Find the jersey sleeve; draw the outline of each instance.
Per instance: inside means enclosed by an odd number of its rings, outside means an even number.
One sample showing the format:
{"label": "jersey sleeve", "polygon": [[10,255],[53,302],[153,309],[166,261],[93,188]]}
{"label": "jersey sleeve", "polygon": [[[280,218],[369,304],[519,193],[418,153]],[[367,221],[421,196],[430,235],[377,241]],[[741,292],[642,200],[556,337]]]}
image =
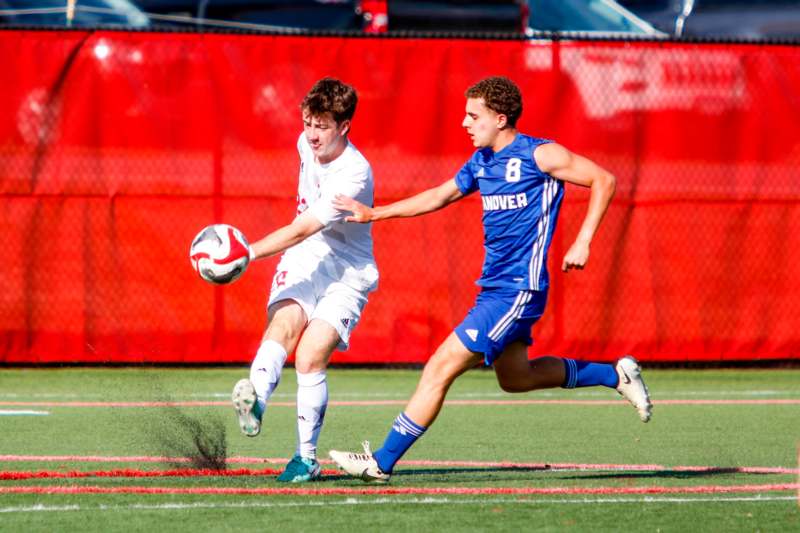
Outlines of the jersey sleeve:
{"label": "jersey sleeve", "polygon": [[335,208],[332,203],[335,197],[339,194],[353,198],[366,205],[371,206],[373,202],[371,185],[372,175],[371,169],[367,164],[357,169],[352,169],[347,173],[330,180],[323,187],[319,199],[308,208],[311,212],[323,225],[327,226],[334,222],[342,221],[347,214]]}
{"label": "jersey sleeve", "polygon": [[471,168],[471,161],[467,161],[454,178],[457,187],[463,195],[467,195],[478,189],[478,182]]}

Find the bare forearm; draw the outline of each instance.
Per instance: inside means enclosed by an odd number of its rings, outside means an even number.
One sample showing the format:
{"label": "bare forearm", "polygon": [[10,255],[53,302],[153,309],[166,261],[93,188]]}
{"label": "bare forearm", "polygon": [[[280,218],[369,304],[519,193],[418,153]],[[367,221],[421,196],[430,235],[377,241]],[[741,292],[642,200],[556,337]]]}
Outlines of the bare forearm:
{"label": "bare forearm", "polygon": [[449,180],[437,187],[429,189],[411,197],[383,206],[369,207],[353,199],[339,194],[333,202],[333,206],[341,211],[352,213],[344,219],[349,222],[365,223],[392,218],[412,217],[438,210],[463,197],[454,180]]}
{"label": "bare forearm", "polygon": [[380,220],[390,218],[398,218],[418,216],[438,210],[455,201],[462,197],[461,193],[451,180],[437,187],[432,188],[413,196],[385,206],[379,206],[372,209],[371,220]]}
{"label": "bare forearm", "polygon": [[255,259],[267,257],[277,254],[297,244],[322,229],[323,225],[318,221],[306,213],[292,223],[281,228],[269,234],[251,245],[252,252]]}
{"label": "bare forearm", "polygon": [[413,217],[434,211],[444,207],[444,203],[437,198],[433,190],[428,190],[409,198],[383,206],[378,206],[373,209],[373,220],[379,220],[391,218]]}
{"label": "bare forearm", "polygon": [[291,225],[279,229],[251,245],[253,252],[255,258],[262,258],[274,255],[302,241],[304,238],[299,232],[295,231]]}
{"label": "bare forearm", "polygon": [[596,179],[592,182],[590,199],[586,216],[582,224],[576,240],[584,243],[589,244],[593,238],[601,222],[614,195],[615,189],[615,179],[613,175],[606,172],[600,178]]}

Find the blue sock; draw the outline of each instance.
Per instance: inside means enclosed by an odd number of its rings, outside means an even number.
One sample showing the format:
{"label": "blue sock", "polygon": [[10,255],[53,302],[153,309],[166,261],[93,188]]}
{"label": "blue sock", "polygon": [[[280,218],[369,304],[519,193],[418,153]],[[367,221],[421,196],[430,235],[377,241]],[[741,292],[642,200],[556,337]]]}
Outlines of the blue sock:
{"label": "blue sock", "polygon": [[595,363],[565,358],[563,358],[565,366],[565,379],[562,388],[572,388],[602,385],[611,388],[616,388],[619,379],[616,370],[612,364]]}
{"label": "blue sock", "polygon": [[394,466],[397,462],[414,443],[425,432],[426,428],[418,425],[411,420],[405,413],[401,413],[395,420],[381,448],[373,453],[374,458],[382,471],[386,473],[391,473]]}

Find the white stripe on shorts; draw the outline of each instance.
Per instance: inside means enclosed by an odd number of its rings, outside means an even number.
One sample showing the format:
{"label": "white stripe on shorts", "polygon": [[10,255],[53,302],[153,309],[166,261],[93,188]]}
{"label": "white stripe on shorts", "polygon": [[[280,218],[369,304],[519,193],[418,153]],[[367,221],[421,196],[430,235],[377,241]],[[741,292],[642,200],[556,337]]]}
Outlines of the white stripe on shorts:
{"label": "white stripe on shorts", "polygon": [[498,322],[488,335],[490,339],[495,341],[499,339],[522,313],[526,304],[530,301],[532,297],[530,292],[526,291],[520,291],[511,308]]}

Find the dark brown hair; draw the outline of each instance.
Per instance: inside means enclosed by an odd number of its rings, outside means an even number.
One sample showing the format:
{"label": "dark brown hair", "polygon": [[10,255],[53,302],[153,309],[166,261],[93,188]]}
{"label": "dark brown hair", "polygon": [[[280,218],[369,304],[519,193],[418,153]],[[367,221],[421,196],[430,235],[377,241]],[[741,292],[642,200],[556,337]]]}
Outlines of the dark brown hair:
{"label": "dark brown hair", "polygon": [[465,95],[468,98],[483,98],[486,107],[499,114],[503,114],[507,116],[509,126],[514,128],[523,111],[521,92],[515,83],[508,78],[496,76],[483,79],[470,87],[466,90]]}
{"label": "dark brown hair", "polygon": [[334,78],[326,77],[317,81],[304,98],[301,104],[301,110],[307,110],[313,116],[321,116],[329,112],[337,124],[353,118],[357,103],[357,94],[354,88]]}

